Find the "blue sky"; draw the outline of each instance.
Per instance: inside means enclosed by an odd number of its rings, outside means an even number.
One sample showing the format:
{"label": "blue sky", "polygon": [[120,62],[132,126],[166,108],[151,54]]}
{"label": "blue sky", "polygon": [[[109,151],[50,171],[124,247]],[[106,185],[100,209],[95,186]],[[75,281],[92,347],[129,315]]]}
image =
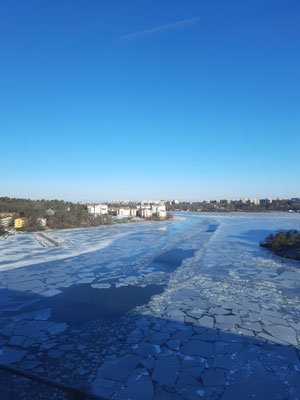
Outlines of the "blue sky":
{"label": "blue sky", "polygon": [[107,1],[89,0],[11,1],[0,3],[0,134],[1,138],[0,175],[0,195],[35,198],[56,198],[77,201],[154,198],[190,200],[247,197],[300,197],[300,23],[300,2],[296,0],[211,0],[165,0]]}

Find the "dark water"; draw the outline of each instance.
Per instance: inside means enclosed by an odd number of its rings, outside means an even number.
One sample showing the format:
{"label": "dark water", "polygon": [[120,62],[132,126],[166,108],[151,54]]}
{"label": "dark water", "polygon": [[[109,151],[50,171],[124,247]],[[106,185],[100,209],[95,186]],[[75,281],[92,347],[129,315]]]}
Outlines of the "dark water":
{"label": "dark water", "polygon": [[188,258],[193,257],[195,253],[195,251],[191,249],[185,250],[178,248],[180,249],[173,249],[161,254],[155,258],[154,258],[152,263],[151,266],[156,266],[159,270],[159,266],[163,267],[169,271],[174,269],[180,266],[185,259]]}
{"label": "dark water", "polygon": [[41,300],[39,306],[44,307],[51,307],[52,311],[51,316],[51,320],[58,322],[64,322],[68,324],[77,326],[87,322],[98,318],[111,319],[119,316],[137,307],[148,303],[153,295],[162,293],[164,289],[164,285],[149,285],[145,287],[131,286],[126,286],[117,288],[114,286],[107,289],[101,289],[93,288],[88,284],[75,285],[67,289],[62,293],[47,299]]}
{"label": "dark water", "polygon": [[218,227],[218,225],[214,224],[210,224],[212,225],[209,225],[205,231],[206,232],[212,233],[216,231]]}

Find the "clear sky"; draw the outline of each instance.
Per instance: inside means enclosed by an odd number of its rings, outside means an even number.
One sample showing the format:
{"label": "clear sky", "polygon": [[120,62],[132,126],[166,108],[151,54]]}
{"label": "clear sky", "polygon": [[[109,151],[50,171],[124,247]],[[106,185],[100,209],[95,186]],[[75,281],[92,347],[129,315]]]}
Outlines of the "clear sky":
{"label": "clear sky", "polygon": [[300,197],[300,0],[125,0],[100,1],[96,0],[12,0],[0,2],[0,195],[35,198],[54,198],[77,201],[154,198],[188,200],[247,197]]}

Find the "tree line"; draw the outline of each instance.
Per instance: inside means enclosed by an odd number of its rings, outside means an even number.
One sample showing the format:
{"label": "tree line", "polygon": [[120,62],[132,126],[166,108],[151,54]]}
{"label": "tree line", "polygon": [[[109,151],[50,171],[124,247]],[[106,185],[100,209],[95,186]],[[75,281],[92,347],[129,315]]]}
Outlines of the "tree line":
{"label": "tree line", "polygon": [[296,202],[292,200],[273,200],[272,203],[256,204],[252,203],[248,204],[237,201],[233,201],[229,203],[225,200],[218,202],[207,203],[203,202],[195,202],[191,203],[187,202],[182,202],[178,204],[171,204],[166,207],[170,211],[174,211],[178,210],[180,211],[203,212],[271,212],[278,211],[285,212],[289,211],[300,212],[300,201]]}
{"label": "tree line", "polygon": [[260,242],[260,246],[268,248],[276,252],[286,248],[292,246],[300,244],[300,233],[296,230],[291,230],[286,232],[282,231],[281,231],[276,234],[271,234],[266,237],[265,242]]}
{"label": "tree line", "polygon": [[27,218],[24,230],[29,231],[35,231],[44,229],[38,221],[38,218],[47,218],[47,228],[56,229],[83,227],[103,225],[112,223],[111,217],[107,215],[103,215],[93,218],[89,216],[86,205],[58,200],[35,200],[18,198],[0,197],[0,212],[16,212],[15,217],[23,217]]}

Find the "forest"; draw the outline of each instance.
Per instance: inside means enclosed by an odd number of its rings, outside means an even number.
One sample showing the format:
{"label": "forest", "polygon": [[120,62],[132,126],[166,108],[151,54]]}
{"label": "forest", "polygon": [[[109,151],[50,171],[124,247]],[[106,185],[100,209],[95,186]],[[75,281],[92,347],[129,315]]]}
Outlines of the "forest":
{"label": "forest", "polygon": [[15,218],[19,217],[23,217],[27,218],[26,225],[23,230],[30,231],[42,230],[46,228],[41,227],[37,220],[39,218],[47,218],[47,228],[54,229],[58,229],[83,227],[103,225],[112,223],[111,217],[107,215],[102,215],[98,217],[94,218],[89,217],[86,205],[77,203],[67,202],[60,200],[35,200],[18,198],[0,197],[0,213],[11,212],[15,212]]}
{"label": "forest", "polygon": [[271,234],[266,237],[265,241],[260,243],[260,246],[268,248],[274,252],[278,255],[289,258],[300,260],[300,233],[296,230],[291,230],[289,231],[281,231],[275,234]]}

